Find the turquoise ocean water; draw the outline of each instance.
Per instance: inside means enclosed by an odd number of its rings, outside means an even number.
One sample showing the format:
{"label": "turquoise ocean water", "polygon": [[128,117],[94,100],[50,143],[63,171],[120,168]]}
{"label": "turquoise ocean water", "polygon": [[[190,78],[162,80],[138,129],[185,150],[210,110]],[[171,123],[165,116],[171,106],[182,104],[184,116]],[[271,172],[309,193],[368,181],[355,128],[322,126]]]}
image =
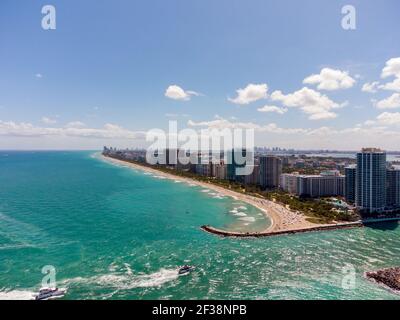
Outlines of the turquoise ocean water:
{"label": "turquoise ocean water", "polygon": [[[370,228],[294,235],[262,239],[224,239],[202,232],[199,227],[204,224],[235,230],[263,230],[270,223],[256,208],[195,186],[147,175],[142,172],[104,162],[93,152],[2,152],[0,154],[0,299],[27,299],[40,288],[43,275],[40,271],[44,265],[55,266],[57,286],[69,289],[64,299],[352,299],[398,299],[399,296],[364,279],[363,272],[385,267],[400,266],[400,229],[396,223]],[[355,287],[347,290],[342,288],[343,269],[348,263],[355,267]],[[176,267],[183,264],[197,265],[197,270],[190,275],[177,277]]]}

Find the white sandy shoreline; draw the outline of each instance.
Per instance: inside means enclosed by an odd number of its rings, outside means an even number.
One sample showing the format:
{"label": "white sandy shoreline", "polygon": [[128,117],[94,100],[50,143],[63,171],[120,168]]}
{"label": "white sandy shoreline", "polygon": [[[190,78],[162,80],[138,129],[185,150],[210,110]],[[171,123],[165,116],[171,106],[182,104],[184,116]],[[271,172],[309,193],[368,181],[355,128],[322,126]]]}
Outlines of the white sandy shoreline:
{"label": "white sandy shoreline", "polygon": [[319,224],[311,223],[305,220],[305,216],[299,213],[292,211],[280,204],[267,200],[236,192],[210,183],[198,181],[190,178],[179,176],[149,167],[101,155],[102,159],[108,162],[129,167],[135,169],[143,171],[172,180],[177,181],[185,182],[189,184],[199,186],[206,189],[210,189],[219,193],[237,200],[242,201],[257,208],[265,214],[270,219],[271,225],[266,229],[261,232],[269,232],[293,230],[309,228],[319,226]]}

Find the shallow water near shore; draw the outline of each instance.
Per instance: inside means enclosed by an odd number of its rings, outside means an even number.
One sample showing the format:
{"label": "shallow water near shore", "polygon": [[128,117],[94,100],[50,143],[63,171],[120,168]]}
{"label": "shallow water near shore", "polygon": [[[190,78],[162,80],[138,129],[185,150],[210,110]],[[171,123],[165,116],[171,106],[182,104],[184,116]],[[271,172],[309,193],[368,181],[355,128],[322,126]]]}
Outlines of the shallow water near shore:
{"label": "shallow water near shore", "polygon": [[[259,239],[222,239],[201,231],[199,226],[206,224],[237,231],[258,231],[266,228],[270,222],[255,208],[233,199],[187,183],[155,177],[142,171],[106,163],[90,152],[0,152],[0,299],[28,299],[40,286],[43,275],[40,270],[46,265],[55,266],[58,285],[69,290],[63,299],[352,299],[399,299],[399,296],[372,283],[363,277],[363,272],[400,265],[400,229],[397,224],[384,224],[373,228],[343,230]],[[346,264],[352,264],[356,272],[355,288],[346,290],[341,287]],[[197,265],[197,270],[190,275],[178,277],[176,269],[181,264]]]}

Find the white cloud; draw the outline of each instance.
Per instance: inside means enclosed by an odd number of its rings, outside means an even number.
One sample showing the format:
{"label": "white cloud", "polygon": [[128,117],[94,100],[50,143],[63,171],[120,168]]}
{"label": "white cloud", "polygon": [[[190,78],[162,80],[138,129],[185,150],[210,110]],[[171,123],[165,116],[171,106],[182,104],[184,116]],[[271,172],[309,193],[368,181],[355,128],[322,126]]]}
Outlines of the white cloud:
{"label": "white cloud", "polygon": [[373,102],[378,109],[390,109],[399,108],[400,106],[400,93],[394,93],[393,95],[385,99],[379,101],[373,100]]}
{"label": "white cloud", "polygon": [[58,122],[56,121],[58,120],[47,117],[42,117],[41,120],[44,124],[54,124]]}
{"label": "white cloud", "polygon": [[282,108],[275,106],[274,106],[264,105],[266,106],[256,109],[260,112],[266,112],[264,113],[274,112],[279,114],[283,114],[287,112],[289,110],[286,108]]}
{"label": "white cloud", "polygon": [[59,136],[63,137],[67,136],[72,137],[97,138],[107,138],[130,139],[136,139],[143,138],[146,133],[138,131],[130,131],[114,124],[107,124],[102,128],[96,129],[98,128],[66,127],[62,128],[58,127],[37,127],[30,123],[26,123],[24,122],[18,123],[11,121],[6,122],[0,120],[0,135],[7,136],[37,137],[44,136]]}
{"label": "white cloud", "polygon": [[382,71],[381,76],[382,78],[386,78],[392,76],[396,76],[394,77],[400,78],[400,57],[396,58],[393,58],[387,61],[385,66],[383,70]]}
{"label": "white cloud", "polygon": [[376,121],[374,120],[368,120],[364,122],[364,125],[369,126],[375,125],[376,123]]}
{"label": "white cloud", "polygon": [[[292,148],[318,149],[325,148],[345,150],[352,150],[359,149],[366,145],[378,145],[383,148],[392,149],[396,149],[398,145],[398,139],[400,132],[395,130],[388,130],[385,126],[385,119],[396,118],[396,121],[391,120],[392,123],[399,121],[399,114],[394,117],[392,113],[391,115],[380,116],[380,123],[373,121],[365,128],[361,125],[340,129],[325,126],[317,128],[282,128],[273,123],[261,125],[251,122],[234,122],[220,118],[215,120],[198,122],[189,120],[188,126],[201,128],[202,132],[213,134],[211,129],[233,129],[237,128],[248,129],[254,129],[257,134],[255,135],[256,145],[265,145],[265,141],[274,141],[274,145],[280,145],[281,147]],[[347,139],[350,135],[353,139]],[[380,126],[372,126],[378,124]]]}
{"label": "white cloud", "polygon": [[65,127],[68,128],[82,128],[86,126],[83,122],[79,121],[75,121],[67,123]]}
{"label": "white cloud", "polygon": [[377,81],[375,81],[371,83],[365,83],[362,88],[362,91],[365,92],[372,93],[376,93],[379,85],[379,82]]}
{"label": "white cloud", "polygon": [[303,82],[305,84],[309,84],[318,85],[317,88],[321,90],[329,90],[329,91],[341,89],[346,89],[351,88],[355,84],[356,80],[351,77],[346,71],[336,70],[328,68],[323,68],[319,74],[314,74],[304,79]]}
{"label": "white cloud", "polygon": [[34,77],[38,78],[42,78],[44,76],[42,74],[38,73],[34,75],[36,76]]}
{"label": "white cloud", "polygon": [[166,112],[165,117],[172,118],[185,117],[189,117],[189,115],[187,114],[170,113],[169,113],[167,113]]}
{"label": "white cloud", "polygon": [[382,71],[381,76],[384,79],[390,77],[396,77],[393,81],[380,86],[381,89],[400,92],[400,57],[396,58],[393,58],[387,61],[385,66]]}
{"label": "white cloud", "polygon": [[237,97],[233,99],[232,98],[228,98],[229,101],[236,104],[242,105],[246,105],[259,100],[261,99],[265,99],[267,98],[267,94],[268,88],[267,84],[250,84],[245,87],[246,88],[236,90],[237,94]]}
{"label": "white cloud", "polygon": [[172,85],[168,87],[165,92],[165,96],[171,99],[176,100],[186,101],[190,100],[192,96],[199,96],[199,93],[198,93],[194,91],[189,91],[191,90],[186,91],[180,87],[176,85]]}
{"label": "white cloud", "polygon": [[380,86],[379,88],[382,89],[391,91],[395,91],[400,92],[400,78],[397,78],[391,82],[385,84]]}
{"label": "white cloud", "polygon": [[265,132],[285,134],[292,134],[305,133],[309,130],[298,128],[282,128],[278,127],[275,123],[271,123],[263,125],[256,124],[252,122],[235,122],[219,117],[215,120],[196,122],[190,119],[188,122],[188,126],[193,127],[202,127],[210,129],[220,129],[218,130],[227,129],[252,129],[258,132]]}
{"label": "white cloud", "polygon": [[400,114],[399,112],[393,113],[387,112],[385,112],[377,116],[377,119],[380,124],[387,125],[400,125]]}
{"label": "white cloud", "polygon": [[384,84],[380,84],[377,80],[371,83],[365,83],[362,88],[362,91],[366,92],[375,93],[379,90],[378,89],[391,91],[400,92],[400,57],[396,58],[393,58],[387,61],[384,68],[382,70],[381,74],[381,78],[384,79],[391,77],[396,78],[392,81]]}
{"label": "white cloud", "polygon": [[291,94],[284,95],[281,91],[274,91],[271,95],[271,99],[275,101],[280,101],[287,107],[297,107],[301,109],[304,113],[308,114],[310,120],[317,120],[332,119],[337,117],[337,114],[331,110],[344,106],[344,104],[340,105],[331,100],[326,96],[314,90],[305,87]]}

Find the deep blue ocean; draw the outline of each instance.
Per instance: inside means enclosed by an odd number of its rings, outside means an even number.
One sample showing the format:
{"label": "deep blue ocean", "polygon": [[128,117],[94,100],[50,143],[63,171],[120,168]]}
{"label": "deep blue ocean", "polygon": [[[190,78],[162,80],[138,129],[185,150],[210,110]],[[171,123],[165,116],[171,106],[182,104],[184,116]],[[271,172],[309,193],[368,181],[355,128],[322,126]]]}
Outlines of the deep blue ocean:
{"label": "deep blue ocean", "polygon": [[[160,178],[122,166],[113,165],[102,160],[97,152],[21,152],[1,151],[0,156],[0,299],[29,299],[41,287],[43,266],[54,266],[57,286],[68,289],[63,299],[398,299],[399,296],[366,280],[362,273],[385,267],[400,266],[400,229],[397,223],[368,228],[293,235],[262,239],[223,239],[203,232],[199,226],[206,224],[233,230],[263,230],[271,223],[257,209],[231,198],[223,197],[210,191],[184,183]],[[197,270],[186,276],[177,276],[177,267],[184,264],[196,265]],[[351,269],[350,265],[355,269],[354,286],[343,286],[344,277]]]}

